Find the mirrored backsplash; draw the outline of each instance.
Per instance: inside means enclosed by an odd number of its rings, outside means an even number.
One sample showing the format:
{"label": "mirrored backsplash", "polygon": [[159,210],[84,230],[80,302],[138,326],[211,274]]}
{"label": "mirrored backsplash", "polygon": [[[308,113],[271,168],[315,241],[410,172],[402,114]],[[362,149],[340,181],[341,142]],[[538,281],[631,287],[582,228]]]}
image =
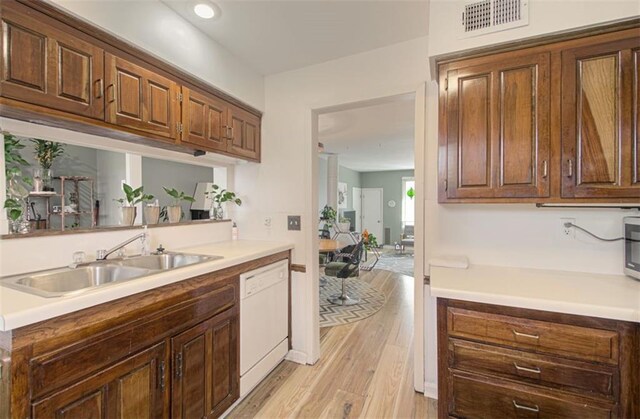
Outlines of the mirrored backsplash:
{"label": "mirrored backsplash", "polygon": [[101,149],[17,136],[4,132],[6,189],[4,211],[9,221],[9,234],[18,234],[81,230],[147,224],[175,223],[210,218],[211,201],[205,193],[213,185],[214,168],[210,167],[135,155]]}

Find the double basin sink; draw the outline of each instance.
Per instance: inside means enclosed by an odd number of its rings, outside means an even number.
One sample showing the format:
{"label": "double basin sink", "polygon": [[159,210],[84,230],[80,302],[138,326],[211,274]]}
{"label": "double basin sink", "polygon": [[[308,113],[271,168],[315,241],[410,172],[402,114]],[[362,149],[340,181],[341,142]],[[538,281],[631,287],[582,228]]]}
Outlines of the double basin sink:
{"label": "double basin sink", "polygon": [[63,268],[9,277],[1,280],[0,284],[10,288],[44,297],[57,297],[74,295],[98,288],[166,271],[222,258],[218,256],[209,256],[193,254],[168,252],[162,254],[132,257],[123,259],[113,259],[80,264],[76,267]]}

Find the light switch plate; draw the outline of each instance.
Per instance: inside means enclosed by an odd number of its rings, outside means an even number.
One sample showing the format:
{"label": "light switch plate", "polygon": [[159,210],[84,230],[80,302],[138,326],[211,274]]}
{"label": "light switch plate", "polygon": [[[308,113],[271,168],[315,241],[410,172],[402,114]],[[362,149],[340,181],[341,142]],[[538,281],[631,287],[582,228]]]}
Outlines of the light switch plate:
{"label": "light switch plate", "polygon": [[288,216],[288,230],[293,231],[300,231],[301,229],[301,216],[290,216],[292,215]]}

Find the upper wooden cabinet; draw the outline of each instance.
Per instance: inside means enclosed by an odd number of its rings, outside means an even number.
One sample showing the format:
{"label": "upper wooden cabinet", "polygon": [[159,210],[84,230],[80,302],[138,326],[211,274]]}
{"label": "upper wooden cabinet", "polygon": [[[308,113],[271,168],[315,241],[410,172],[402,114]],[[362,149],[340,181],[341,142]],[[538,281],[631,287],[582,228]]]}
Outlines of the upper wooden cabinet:
{"label": "upper wooden cabinet", "polygon": [[0,4],[1,29],[0,46],[0,115],[30,121],[35,119],[44,124],[180,151],[203,150],[254,161],[260,161],[260,113],[223,92],[101,30],[75,18],[48,2],[24,0],[3,0]]}
{"label": "upper wooden cabinet", "polygon": [[185,87],[182,87],[182,142],[186,144],[191,144],[206,150],[217,151],[228,151],[228,136],[227,111],[228,105],[221,100],[211,95],[202,94]]}
{"label": "upper wooden cabinet", "polygon": [[548,171],[549,149],[549,54],[539,54],[530,56],[514,58],[502,58],[490,63],[469,67],[448,69],[444,75],[445,92],[441,103],[446,111],[446,151],[447,157],[444,190],[447,198],[518,197],[545,197],[549,194]]}
{"label": "upper wooden cabinet", "polygon": [[640,184],[638,165],[638,51],[640,47],[640,37],[632,37],[618,41],[588,45],[562,51],[562,197],[635,197],[640,199]]}
{"label": "upper wooden cabinet", "polygon": [[243,157],[252,160],[260,161],[260,118],[236,106],[230,106],[228,112],[228,124],[230,128],[230,133],[231,141],[229,151],[231,154]]}
{"label": "upper wooden cabinet", "polygon": [[2,71],[0,82],[1,96],[101,120],[104,116],[104,102],[103,98],[104,82],[103,77],[104,67],[103,63],[104,51],[100,48],[79,38],[48,19],[37,21],[14,9],[2,9],[2,27],[0,67]]}
{"label": "upper wooden cabinet", "polygon": [[107,86],[106,91],[107,103],[106,120],[111,123],[148,132],[173,139],[177,137],[179,118],[178,97],[179,91],[176,83],[145,68],[111,54],[106,54],[106,74]]}
{"label": "upper wooden cabinet", "polygon": [[439,63],[439,202],[536,202],[545,203],[588,202],[595,199],[601,202],[640,203],[639,83],[640,30],[635,23],[633,28],[553,42],[551,41],[523,49]]}

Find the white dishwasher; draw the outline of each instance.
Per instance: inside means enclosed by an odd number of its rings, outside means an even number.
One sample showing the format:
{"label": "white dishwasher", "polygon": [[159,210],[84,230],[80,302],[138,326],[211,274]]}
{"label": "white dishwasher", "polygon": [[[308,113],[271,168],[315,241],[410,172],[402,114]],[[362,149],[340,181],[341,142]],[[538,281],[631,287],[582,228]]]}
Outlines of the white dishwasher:
{"label": "white dishwasher", "polygon": [[284,260],[241,275],[240,282],[240,397],[246,395],[272,370],[281,362],[288,352],[288,274],[288,261]]}

